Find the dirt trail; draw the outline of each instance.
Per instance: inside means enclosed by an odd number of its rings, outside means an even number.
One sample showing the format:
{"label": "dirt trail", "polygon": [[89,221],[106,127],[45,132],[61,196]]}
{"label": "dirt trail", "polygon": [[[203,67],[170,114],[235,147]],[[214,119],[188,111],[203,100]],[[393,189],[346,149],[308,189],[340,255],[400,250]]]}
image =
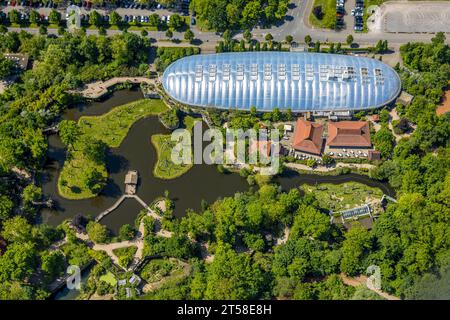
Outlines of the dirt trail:
{"label": "dirt trail", "polygon": [[[354,287],[361,286],[359,285],[363,285],[365,286],[367,282],[367,276],[361,275],[357,277],[349,277],[344,274],[341,274],[340,276],[344,284]],[[397,297],[389,294],[380,290],[367,286],[368,289],[376,293],[380,296],[387,300],[399,300],[401,299]]]}
{"label": "dirt trail", "polygon": [[[137,234],[134,239],[130,240],[112,243],[104,244],[93,244],[92,249],[99,251],[104,251],[108,254],[115,264],[119,265],[119,258],[112,252],[116,249],[128,247],[132,246],[136,246],[137,250],[133,259],[133,261],[127,269],[129,270],[133,268],[137,262],[141,260],[143,256],[145,229],[144,223],[144,219],[141,219]],[[163,229],[159,229],[156,233],[157,235],[165,237],[171,237],[172,233]],[[87,234],[80,233],[75,231],[78,238],[86,242],[91,242]],[[149,208],[148,209],[147,216],[150,216],[159,221],[161,216]],[[161,201],[156,204],[160,209],[165,209],[165,204],[160,203],[165,201]]]}

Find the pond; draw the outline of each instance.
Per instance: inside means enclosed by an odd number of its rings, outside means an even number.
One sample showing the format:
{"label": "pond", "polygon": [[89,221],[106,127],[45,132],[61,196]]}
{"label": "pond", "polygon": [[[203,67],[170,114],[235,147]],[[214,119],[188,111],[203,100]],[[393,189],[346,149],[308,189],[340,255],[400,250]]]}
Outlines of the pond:
{"label": "pond", "polygon": [[[171,180],[161,180],[153,176],[153,170],[156,160],[156,152],[149,138],[154,134],[170,132],[159,123],[157,117],[150,117],[137,121],[133,126],[119,148],[111,150],[107,156],[107,165],[109,173],[109,178],[106,186],[99,196],[91,199],[79,200],[68,200],[59,196],[57,190],[57,179],[65,159],[65,148],[57,135],[49,136],[49,142],[48,161],[45,168],[45,173],[42,179],[44,194],[55,200],[55,208],[42,210],[42,221],[51,225],[57,225],[79,213],[88,216],[94,217],[112,205],[124,192],[124,178],[127,170],[138,170],[140,177],[137,193],[145,202],[150,203],[156,198],[164,195],[165,191],[169,191],[169,195],[175,204],[175,215],[179,217],[184,215],[188,208],[200,211],[202,199],[210,203],[222,197],[230,196],[239,191],[247,191],[249,187],[245,179],[236,174],[223,174],[218,172],[216,166],[206,165],[195,165],[185,174],[178,178]],[[352,174],[340,176],[327,176],[299,174],[293,171],[289,171],[274,180],[285,190],[297,187],[305,183],[310,184],[323,183],[339,183],[354,181],[381,188],[386,194],[393,194],[392,190],[387,185],[360,175]],[[64,115],[64,119],[78,120],[81,115],[97,115],[105,113],[117,106],[142,98],[140,91],[126,90],[116,91],[108,100],[78,106],[67,111]],[[118,208],[101,221],[116,234],[120,226],[127,223],[133,224],[138,213],[142,210],[142,206],[133,199],[127,199]]]}

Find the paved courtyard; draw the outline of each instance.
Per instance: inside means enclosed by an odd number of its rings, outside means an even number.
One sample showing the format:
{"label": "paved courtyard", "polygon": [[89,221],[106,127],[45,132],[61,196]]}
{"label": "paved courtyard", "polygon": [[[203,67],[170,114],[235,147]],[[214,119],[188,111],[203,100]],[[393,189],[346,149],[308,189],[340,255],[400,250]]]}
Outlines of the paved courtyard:
{"label": "paved courtyard", "polygon": [[406,33],[425,32],[430,33],[441,32],[450,32],[450,1],[403,1],[401,2],[389,2],[382,4],[368,20],[368,29],[374,32],[401,32]]}

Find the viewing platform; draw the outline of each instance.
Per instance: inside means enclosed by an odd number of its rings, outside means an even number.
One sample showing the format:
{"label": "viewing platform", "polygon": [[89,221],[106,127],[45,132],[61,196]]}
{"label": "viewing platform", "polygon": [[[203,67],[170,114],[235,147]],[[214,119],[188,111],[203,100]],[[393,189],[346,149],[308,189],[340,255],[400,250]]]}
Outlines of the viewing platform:
{"label": "viewing platform", "polygon": [[138,172],[135,170],[131,170],[126,174],[124,184],[125,182],[125,194],[132,195],[134,195],[136,192],[138,181]]}

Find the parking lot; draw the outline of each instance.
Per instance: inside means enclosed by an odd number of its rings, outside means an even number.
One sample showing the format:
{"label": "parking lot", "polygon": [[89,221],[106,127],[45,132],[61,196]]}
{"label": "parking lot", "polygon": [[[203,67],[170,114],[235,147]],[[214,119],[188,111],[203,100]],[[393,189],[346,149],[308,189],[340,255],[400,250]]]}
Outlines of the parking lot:
{"label": "parking lot", "polygon": [[[52,1],[44,2],[32,2],[23,0],[21,1],[2,1],[1,6],[2,12],[6,15],[9,11],[15,10],[19,11],[21,20],[26,22],[29,18],[29,15],[32,10],[38,11],[41,16],[41,21],[48,21],[49,13],[56,8],[62,15],[62,19],[67,18],[66,9],[68,6],[73,5],[80,7],[82,21],[87,21],[89,14],[95,10],[102,16],[106,24],[109,22],[110,14],[114,11],[120,15],[123,23],[148,23],[150,14],[158,14],[163,24],[169,22],[170,16],[175,13],[184,16],[189,16],[189,0],[182,0],[172,7],[168,8],[156,2],[144,5],[138,3],[134,1],[117,1],[116,4],[107,4],[104,2],[96,6],[90,2],[82,0],[78,1],[64,1],[58,4]],[[191,25],[195,23],[195,19],[191,18]]]}
{"label": "parking lot", "polygon": [[370,31],[379,32],[405,32],[409,33],[420,32],[450,32],[450,1],[414,2],[407,2],[389,2],[381,5],[377,11],[368,19],[368,27]]}

